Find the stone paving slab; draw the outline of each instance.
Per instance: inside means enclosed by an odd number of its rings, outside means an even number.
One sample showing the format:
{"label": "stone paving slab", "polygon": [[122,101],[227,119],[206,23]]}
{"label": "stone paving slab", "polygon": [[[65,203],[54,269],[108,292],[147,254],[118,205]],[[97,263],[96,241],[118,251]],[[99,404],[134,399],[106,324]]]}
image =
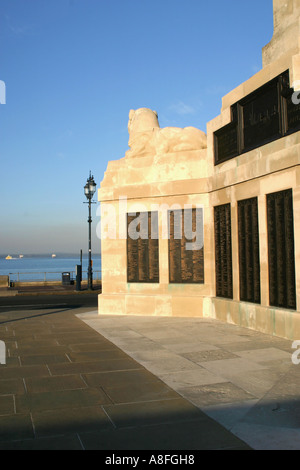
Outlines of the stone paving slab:
{"label": "stone paving slab", "polygon": [[[111,341],[100,334],[75,315],[78,310],[58,309],[49,309],[43,312],[26,310],[16,316],[13,311],[0,316],[0,339],[7,342],[7,362],[0,365],[0,450],[64,450],[97,449],[104,450],[141,449],[154,450],[249,449],[250,447],[188,400]],[[165,359],[173,362],[179,358],[178,366],[190,372],[197,366],[187,359],[170,350]],[[142,337],[139,332],[128,332],[125,324],[123,330],[110,327],[120,339]],[[164,363],[165,371],[169,370],[168,363]],[[156,361],[160,358],[156,351]]]}
{"label": "stone paving slab", "polygon": [[177,426],[169,423],[163,423],[152,425],[139,427],[111,429],[104,431],[89,433],[84,433],[80,435],[85,449],[90,450],[124,450],[133,451],[132,442],[135,450],[154,450],[165,449],[172,451],[176,454],[181,450],[245,450],[245,445],[241,442],[232,442],[231,438],[224,427],[213,421],[195,421],[188,422],[184,421]]}
{"label": "stone paving slab", "polygon": [[78,316],[85,322],[116,345],[188,401],[228,430],[255,449],[279,449],[300,450],[300,365],[292,364],[292,342],[281,338],[271,336],[255,331],[207,318],[125,316],[109,315],[101,316],[96,312]]}

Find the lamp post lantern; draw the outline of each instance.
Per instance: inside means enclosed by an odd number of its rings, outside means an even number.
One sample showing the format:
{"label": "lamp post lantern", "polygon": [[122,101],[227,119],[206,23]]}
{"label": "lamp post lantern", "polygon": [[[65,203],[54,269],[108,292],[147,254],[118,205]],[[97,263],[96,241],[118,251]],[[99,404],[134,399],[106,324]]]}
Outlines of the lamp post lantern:
{"label": "lamp post lantern", "polygon": [[94,194],[96,190],[96,184],[93,177],[90,171],[89,179],[88,177],[87,182],[84,187],[84,192],[86,197],[88,201],[89,209],[89,216],[88,220],[89,228],[89,251],[88,272],[88,289],[92,291],[93,277],[92,269],[91,248],[91,225],[92,221],[91,214],[91,204],[96,202],[92,201]]}

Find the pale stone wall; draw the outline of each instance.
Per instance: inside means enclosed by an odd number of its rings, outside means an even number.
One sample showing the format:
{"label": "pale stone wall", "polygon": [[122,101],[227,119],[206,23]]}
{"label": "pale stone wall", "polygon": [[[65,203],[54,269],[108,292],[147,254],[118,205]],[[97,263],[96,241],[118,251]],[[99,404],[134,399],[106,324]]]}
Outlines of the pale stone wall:
{"label": "pale stone wall", "polygon": [[289,55],[291,56],[298,51],[299,45],[300,19],[300,4],[299,0],[273,0],[274,24],[274,33],[271,41],[263,49],[263,67],[265,67],[282,56]]}
{"label": "pale stone wall", "polygon": [[0,287],[8,287],[9,277],[9,276],[4,275],[0,275]]}
{"label": "pale stone wall", "polygon": [[[99,297],[99,314],[108,314],[198,316],[211,317],[268,333],[292,339],[300,339],[300,132],[289,135],[215,166],[213,133],[230,122],[230,106],[288,69],[291,83],[300,79],[300,0],[274,0],[274,37],[263,50],[263,69],[223,97],[221,114],[207,124],[207,136],[201,131],[194,128],[160,128],[157,113],[143,108],[129,113],[129,148],[124,158],[109,163],[99,190],[99,196],[104,216],[108,207],[113,208],[117,233],[113,239],[102,238],[102,293]],[[269,307],[269,289],[266,194],[292,188],[293,192],[295,257],[297,311]],[[169,284],[168,241],[162,238],[163,210],[177,203],[182,207],[186,204],[201,205],[204,209],[204,284]],[[137,209],[137,204],[143,204],[143,208],[150,211],[155,203],[162,209],[159,215],[159,284],[127,283],[127,264],[126,239],[118,236],[123,233],[126,213]],[[261,304],[255,304],[239,301],[239,276],[237,208],[238,200],[258,197],[261,292]],[[233,300],[215,297],[214,206],[231,203]]]}

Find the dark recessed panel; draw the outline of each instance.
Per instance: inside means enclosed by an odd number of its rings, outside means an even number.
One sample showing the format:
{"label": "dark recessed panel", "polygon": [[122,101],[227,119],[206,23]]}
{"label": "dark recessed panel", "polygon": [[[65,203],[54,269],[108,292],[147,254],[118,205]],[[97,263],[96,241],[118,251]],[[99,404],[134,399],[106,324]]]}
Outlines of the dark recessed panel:
{"label": "dark recessed panel", "polygon": [[143,212],[145,213],[127,214],[127,282],[159,282],[159,256],[158,233],[158,216],[157,212]]}
{"label": "dark recessed panel", "polygon": [[216,164],[234,157],[238,155],[238,151],[237,128],[237,123],[231,123],[222,128],[214,134],[215,138],[215,146],[216,156],[215,155]]}
{"label": "dark recessed panel", "polygon": [[258,212],[257,198],[250,198],[252,199],[243,200],[238,202],[238,229],[239,251],[239,269],[240,291],[240,300],[251,302],[260,303],[260,268],[259,245]]}
{"label": "dark recessed panel", "polygon": [[267,215],[268,237],[268,253],[269,275],[269,300],[271,306],[294,309],[296,309],[295,265],[294,240],[293,205],[292,189],[267,195]]}
{"label": "dark recessed panel", "polygon": [[186,209],[182,210],[169,211],[169,279],[170,283],[204,283],[204,269],[203,224],[203,211],[200,209]]}
{"label": "dark recessed panel", "polygon": [[278,85],[278,81],[276,79],[246,100],[241,102],[242,114],[243,142],[243,146],[242,151],[247,151],[253,148],[259,147],[265,143],[280,137],[280,117]]}
{"label": "dark recessed panel", "polygon": [[230,204],[226,204],[224,205],[216,206],[214,209],[214,219],[215,241],[215,263],[216,285],[216,296],[228,298],[233,298],[232,269],[232,258],[231,235],[231,211]]}
{"label": "dark recessed panel", "polygon": [[290,84],[289,75],[289,71],[286,71],[244,98],[236,103],[231,108],[231,122],[214,133],[214,145],[215,165],[254,149],[287,135],[300,130],[300,93],[295,93]]}

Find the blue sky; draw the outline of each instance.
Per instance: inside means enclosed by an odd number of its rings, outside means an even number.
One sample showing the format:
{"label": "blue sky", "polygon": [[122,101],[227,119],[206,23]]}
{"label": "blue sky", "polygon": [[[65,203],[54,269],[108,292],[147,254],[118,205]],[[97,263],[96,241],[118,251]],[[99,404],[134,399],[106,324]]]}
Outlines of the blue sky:
{"label": "blue sky", "polygon": [[[130,109],[148,107],[158,112],[160,126],[194,126],[206,131],[206,123],[220,113],[222,96],[256,73],[262,67],[261,50],[271,39],[273,32],[272,0],[32,0],[0,0],[0,79],[6,83],[6,104],[0,104],[0,216],[0,253],[42,253],[87,251],[87,206],[84,202],[83,187],[91,170],[99,187],[109,160],[121,159],[128,148],[128,114]],[[93,210],[93,252],[100,253],[100,243],[95,234],[97,221],[95,204]]]}

